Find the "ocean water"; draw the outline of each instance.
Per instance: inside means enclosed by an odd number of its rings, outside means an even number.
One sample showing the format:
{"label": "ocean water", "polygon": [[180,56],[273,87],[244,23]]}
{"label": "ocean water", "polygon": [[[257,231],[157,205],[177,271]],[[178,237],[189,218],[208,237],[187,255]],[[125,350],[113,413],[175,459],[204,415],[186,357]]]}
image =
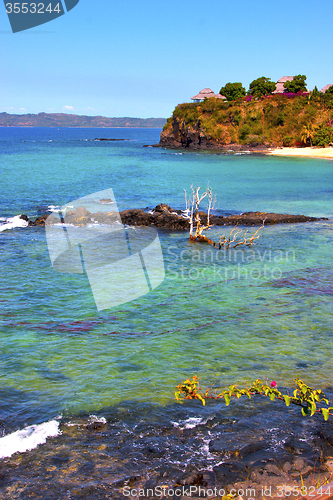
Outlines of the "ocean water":
{"label": "ocean water", "polygon": [[[193,152],[144,147],[159,142],[159,129],[67,129],[1,128],[0,133],[1,174],[0,225],[0,302],[1,312],[0,417],[3,440],[13,434],[13,441],[18,439],[17,431],[39,434],[32,444],[20,445],[16,450],[26,457],[40,443],[38,454],[46,447],[71,446],[67,427],[61,438],[57,426],[83,421],[95,414],[109,422],[117,420],[119,442],[134,422],[145,421],[147,425],[165,420],[195,427],[209,419],[212,411],[229,412],[216,402],[205,409],[195,402],[181,407],[174,401],[174,387],[189,376],[198,375],[203,386],[225,387],[232,383],[246,384],[257,378],[277,381],[278,386],[291,388],[294,378],[302,378],[309,384],[331,391],[333,370],[332,265],[333,162],[323,160]],[[152,208],[163,201],[175,209],[184,208],[184,188],[189,192],[191,184],[206,187],[209,182],[217,197],[215,213],[229,214],[257,211],[310,215],[329,219],[316,222],[265,227],[255,246],[222,252],[202,245],[189,245],[186,232],[159,231],[165,266],[166,278],[160,286],[145,296],[117,307],[98,312],[86,276],[60,273],[51,268],[44,227],[18,227],[16,216],[22,214],[34,217],[88,194],[112,188],[120,210],[130,208]],[[235,405],[228,418],[238,420],[246,407],[250,418],[262,418],[262,428],[278,427],[291,432],[294,421],[277,423],[275,411],[260,401],[253,416],[253,407]],[[179,468],[186,469],[184,445],[170,461]],[[230,228],[211,228],[208,234],[215,241]],[[204,451],[205,435],[193,460],[208,460]],[[2,441],[2,456],[10,456],[15,449]],[[75,427],[77,443],[86,435]],[[104,137],[124,140],[110,142],[93,140]],[[47,441],[47,422],[50,426],[51,441]]]}

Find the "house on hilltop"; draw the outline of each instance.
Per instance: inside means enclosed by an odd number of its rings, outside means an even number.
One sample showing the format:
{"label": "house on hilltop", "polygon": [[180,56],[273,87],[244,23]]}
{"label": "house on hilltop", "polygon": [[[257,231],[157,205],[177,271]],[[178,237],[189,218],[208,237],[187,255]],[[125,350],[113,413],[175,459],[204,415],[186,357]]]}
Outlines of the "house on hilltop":
{"label": "house on hilltop", "polygon": [[283,93],[287,91],[284,87],[284,83],[285,83],[288,81],[292,81],[294,78],[294,76],[285,76],[281,78],[277,81],[277,82],[275,91],[271,92],[274,94],[279,94]]}
{"label": "house on hilltop", "polygon": [[333,87],[333,84],[329,84],[325,86],[320,90],[321,93],[325,93],[332,85]]}
{"label": "house on hilltop", "polygon": [[206,98],[210,98],[214,97],[215,98],[222,99],[226,100],[226,97],[221,95],[222,94],[215,94],[212,89],[208,88],[204,88],[206,89],[201,90],[198,94],[193,97],[191,97],[191,100],[193,100],[193,102],[201,102]]}

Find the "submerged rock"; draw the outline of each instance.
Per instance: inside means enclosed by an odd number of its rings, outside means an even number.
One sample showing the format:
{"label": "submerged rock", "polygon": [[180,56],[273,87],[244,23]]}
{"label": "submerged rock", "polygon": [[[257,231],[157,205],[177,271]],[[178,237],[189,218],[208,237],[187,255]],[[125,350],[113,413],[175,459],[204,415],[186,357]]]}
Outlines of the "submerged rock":
{"label": "submerged rock", "polygon": [[95,138],[94,141],[125,141],[126,139],[109,138],[108,138]]}

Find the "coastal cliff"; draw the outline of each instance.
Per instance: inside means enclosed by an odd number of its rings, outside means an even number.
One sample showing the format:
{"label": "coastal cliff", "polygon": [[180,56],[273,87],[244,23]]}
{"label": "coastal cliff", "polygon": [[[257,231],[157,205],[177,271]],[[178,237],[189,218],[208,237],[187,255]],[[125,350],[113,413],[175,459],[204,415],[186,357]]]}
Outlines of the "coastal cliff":
{"label": "coastal cliff", "polygon": [[333,108],[331,102],[322,98],[313,99],[309,94],[264,96],[260,101],[247,98],[231,102],[224,102],[215,98],[210,98],[198,103],[185,103],[177,106],[165,125],[161,134],[159,146],[175,148],[232,150],[236,151],[245,149],[256,150],[264,150],[272,147],[289,146],[299,146],[311,145],[323,131],[329,135],[332,131],[333,117]]}

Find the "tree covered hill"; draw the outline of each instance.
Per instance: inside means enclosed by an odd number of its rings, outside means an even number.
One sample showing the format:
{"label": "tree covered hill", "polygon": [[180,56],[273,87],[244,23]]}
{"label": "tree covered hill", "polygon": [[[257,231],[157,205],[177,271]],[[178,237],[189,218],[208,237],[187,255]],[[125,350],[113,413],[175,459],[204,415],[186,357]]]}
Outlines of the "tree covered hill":
{"label": "tree covered hill", "polygon": [[0,126],[20,127],[89,127],[93,128],[104,127],[111,127],[142,128],[162,128],[166,121],[164,118],[145,118],[147,119],[126,117],[120,118],[110,118],[99,116],[81,116],[72,114],[58,113],[48,113],[28,114],[18,115],[14,114],[0,113]]}
{"label": "tree covered hill", "polygon": [[316,145],[321,146],[327,146],[333,142],[333,93],[320,93],[315,89],[312,93],[306,92],[277,94],[255,98],[251,95],[232,101],[221,101],[221,99],[210,98],[198,103],[186,103],[178,105],[165,125],[161,134],[160,146],[185,147],[196,149],[222,148],[229,149],[236,149],[241,146],[263,148],[267,147]]}

